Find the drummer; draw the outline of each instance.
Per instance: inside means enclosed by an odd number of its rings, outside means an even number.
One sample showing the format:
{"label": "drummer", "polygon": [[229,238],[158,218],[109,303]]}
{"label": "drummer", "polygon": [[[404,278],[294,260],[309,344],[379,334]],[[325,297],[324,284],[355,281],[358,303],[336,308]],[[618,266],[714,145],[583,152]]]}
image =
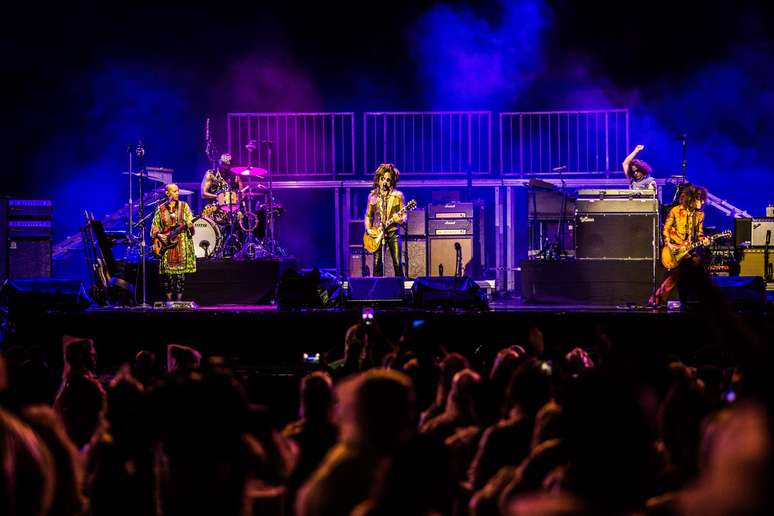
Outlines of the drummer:
{"label": "drummer", "polygon": [[[239,206],[239,193],[243,190],[242,182],[239,176],[231,173],[232,154],[228,153],[224,153],[220,157],[217,170],[207,170],[202,181],[201,190],[202,199],[206,202],[212,202],[212,201],[231,204]],[[229,191],[232,193],[223,195]]]}

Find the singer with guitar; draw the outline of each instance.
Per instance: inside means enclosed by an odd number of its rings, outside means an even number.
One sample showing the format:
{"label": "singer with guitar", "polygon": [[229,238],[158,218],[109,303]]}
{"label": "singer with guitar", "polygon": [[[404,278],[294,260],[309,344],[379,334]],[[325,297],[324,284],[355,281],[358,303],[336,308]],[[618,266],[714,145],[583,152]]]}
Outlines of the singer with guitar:
{"label": "singer with guitar", "polygon": [[403,276],[401,264],[399,226],[407,222],[407,211],[404,207],[404,196],[396,187],[400,174],[399,170],[391,163],[385,163],[378,166],[374,175],[373,188],[368,198],[368,204],[364,220],[366,233],[364,240],[379,238],[382,231],[380,244],[374,252],[374,276],[384,276],[383,251],[385,246],[389,249],[392,259],[395,276],[399,277]]}
{"label": "singer with guitar", "polygon": [[193,216],[190,208],[186,202],[179,200],[179,188],[175,183],[167,184],[165,190],[168,200],[156,209],[151,227],[151,234],[154,252],[160,257],[159,266],[161,281],[161,286],[167,300],[182,300],[184,287],[185,273],[192,273],[196,271],[196,259],[192,237],[194,231]]}
{"label": "singer with guitar", "polygon": [[[692,185],[683,189],[679,199],[679,203],[670,210],[665,221],[662,233],[664,241],[664,248],[662,254],[662,264],[670,271],[659,287],[650,299],[648,304],[659,307],[666,305],[670,293],[676,285],[679,289],[681,300],[685,304],[685,289],[680,287],[688,269],[704,268],[706,251],[702,248],[710,243],[710,238],[705,236],[703,227],[704,215],[702,208],[707,196],[707,191],[703,188]],[[689,253],[683,252],[690,249]]]}

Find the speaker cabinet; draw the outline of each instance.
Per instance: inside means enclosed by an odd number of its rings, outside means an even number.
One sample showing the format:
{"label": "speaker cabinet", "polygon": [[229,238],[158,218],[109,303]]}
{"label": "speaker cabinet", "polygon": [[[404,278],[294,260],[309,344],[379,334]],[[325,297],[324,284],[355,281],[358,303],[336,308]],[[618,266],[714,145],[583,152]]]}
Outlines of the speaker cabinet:
{"label": "speaker cabinet", "polygon": [[461,248],[462,260],[462,275],[471,270],[473,262],[474,240],[473,236],[445,237],[432,236],[428,240],[429,270],[427,271],[430,276],[453,276],[455,272],[456,260],[455,243],[459,243]]}
{"label": "speaker cabinet", "polygon": [[47,278],[51,277],[52,267],[52,243],[50,238],[18,238],[9,241],[8,257],[9,265],[9,278]]}
{"label": "speaker cabinet", "polygon": [[5,199],[0,199],[0,286],[4,283],[8,276],[8,243],[7,220],[7,205],[8,201]]}
{"label": "speaker cabinet", "polygon": [[739,276],[758,276],[763,277],[768,281],[774,281],[774,249],[769,249],[768,256],[768,264],[766,269],[765,253],[763,248],[748,248],[742,250],[739,263],[740,267]]}
{"label": "speaker cabinet", "polygon": [[[374,254],[368,252],[361,246],[349,246],[350,251],[348,263],[348,275],[352,277],[361,277],[374,276]],[[387,249],[385,253],[384,276],[395,276],[391,253]]]}
{"label": "speaker cabinet", "polygon": [[424,238],[408,238],[405,242],[407,248],[408,258],[408,272],[407,276],[410,278],[415,278],[425,276],[427,275],[427,240]]}
{"label": "speaker cabinet", "polygon": [[652,260],[654,256],[658,227],[657,215],[652,213],[645,214],[627,213],[622,214],[586,213],[576,215],[574,236],[576,244],[576,258],[583,259],[625,259]]}
{"label": "speaker cabinet", "polygon": [[418,208],[407,213],[407,235],[410,237],[424,237],[426,234],[426,210],[423,208]]}

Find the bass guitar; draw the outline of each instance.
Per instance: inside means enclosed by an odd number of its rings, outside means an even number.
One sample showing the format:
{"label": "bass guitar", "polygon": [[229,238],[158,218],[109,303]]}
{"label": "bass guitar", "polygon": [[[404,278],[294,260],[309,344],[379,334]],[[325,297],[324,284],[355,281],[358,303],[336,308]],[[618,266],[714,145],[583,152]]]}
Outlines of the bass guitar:
{"label": "bass guitar", "polygon": [[[170,229],[163,233],[159,232],[153,239],[152,251],[157,257],[161,257],[167,251],[178,245],[179,241],[178,237],[183,231],[187,230],[187,224],[182,224]],[[201,216],[195,216],[191,222],[192,224],[203,217]]]}
{"label": "bass guitar", "polygon": [[673,250],[668,247],[670,246],[664,246],[661,253],[661,263],[667,270],[671,270],[677,267],[681,260],[694,250],[723,237],[731,237],[731,230],[727,230],[708,237],[709,242],[705,242],[699,241],[691,243],[686,243]]}
{"label": "bass guitar", "polygon": [[378,230],[377,230],[371,234],[367,230],[364,234],[363,239],[364,247],[368,252],[373,253],[377,251],[381,246],[384,235],[384,231],[390,226],[398,221],[406,212],[411,211],[417,207],[416,200],[412,199],[398,212],[391,217],[386,224],[381,224]]}

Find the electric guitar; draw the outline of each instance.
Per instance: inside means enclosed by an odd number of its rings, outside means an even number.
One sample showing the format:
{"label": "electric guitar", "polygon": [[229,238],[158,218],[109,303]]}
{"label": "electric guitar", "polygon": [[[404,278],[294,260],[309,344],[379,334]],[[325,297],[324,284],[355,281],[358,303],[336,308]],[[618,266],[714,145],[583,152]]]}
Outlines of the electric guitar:
{"label": "electric guitar", "polygon": [[[181,224],[162,233],[160,232],[156,234],[153,240],[152,250],[153,254],[160,258],[164,253],[178,245],[179,241],[178,236],[185,230],[187,230],[187,224]],[[192,224],[201,218],[202,214],[193,218],[191,222]]]}
{"label": "electric guitar", "polygon": [[384,235],[384,231],[390,226],[395,223],[407,212],[415,209],[417,205],[415,200],[411,200],[398,212],[389,219],[387,224],[382,224],[373,236],[367,230],[364,234],[363,239],[364,247],[368,252],[373,253],[377,251],[381,246]]}
{"label": "electric guitar", "polygon": [[[674,250],[670,249],[669,246],[664,246],[661,253],[661,263],[667,270],[671,270],[677,267],[681,260],[691,252],[697,248],[707,245],[700,241],[696,242],[683,244]],[[727,230],[708,237],[710,243],[720,238],[727,237],[731,237],[731,230]]]}

